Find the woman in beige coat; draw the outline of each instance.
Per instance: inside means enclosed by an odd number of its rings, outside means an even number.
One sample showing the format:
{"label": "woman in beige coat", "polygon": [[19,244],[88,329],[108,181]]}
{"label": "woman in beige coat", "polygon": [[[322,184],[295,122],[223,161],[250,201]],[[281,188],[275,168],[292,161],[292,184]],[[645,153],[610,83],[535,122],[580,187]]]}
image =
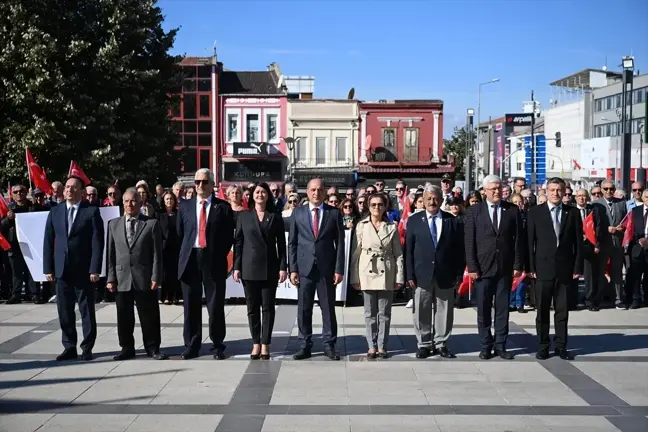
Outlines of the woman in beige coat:
{"label": "woman in beige coat", "polygon": [[378,357],[387,358],[387,341],[389,334],[393,290],[402,288],[404,281],[404,264],[402,248],[396,223],[390,222],[386,216],[388,201],[385,195],[376,193],[368,197],[369,215],[358,222],[353,235],[351,247],[352,251],[350,267],[350,282],[354,289],[362,290],[363,294],[366,331],[366,336],[369,347],[367,357],[372,359]]}

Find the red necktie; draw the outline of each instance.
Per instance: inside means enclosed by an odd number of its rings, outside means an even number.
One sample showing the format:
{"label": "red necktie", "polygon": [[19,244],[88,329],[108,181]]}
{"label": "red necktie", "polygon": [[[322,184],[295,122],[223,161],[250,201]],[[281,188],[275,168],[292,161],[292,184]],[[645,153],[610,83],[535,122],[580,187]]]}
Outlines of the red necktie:
{"label": "red necktie", "polygon": [[318,209],[317,207],[313,209],[314,214],[313,217],[313,234],[316,239],[318,237],[319,229],[319,207]]}
{"label": "red necktie", "polygon": [[206,248],[207,244],[206,234],[207,216],[206,208],[205,203],[206,205],[206,200],[201,200],[201,210],[198,230],[199,234],[199,238],[198,240],[200,248]]}

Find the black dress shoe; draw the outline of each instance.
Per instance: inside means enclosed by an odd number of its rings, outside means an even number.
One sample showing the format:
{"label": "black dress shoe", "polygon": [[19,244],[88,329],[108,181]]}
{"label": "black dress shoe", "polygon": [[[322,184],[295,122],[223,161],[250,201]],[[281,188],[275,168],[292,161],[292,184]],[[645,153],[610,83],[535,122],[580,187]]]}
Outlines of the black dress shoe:
{"label": "black dress shoe", "polygon": [[270,360],[270,355],[269,353],[267,354],[260,354],[260,359],[263,360]]}
{"label": "black dress shoe", "polygon": [[479,358],[483,360],[488,360],[492,358],[493,356],[491,349],[482,349],[479,354]]}
{"label": "black dress shoe", "polygon": [[505,360],[510,360],[514,359],[514,355],[504,349],[498,350],[497,349],[494,351],[494,355],[499,357]]}
{"label": "black dress shoe", "polygon": [[135,357],[135,351],[133,350],[121,350],[123,351],[119,354],[114,356],[113,359],[116,361],[122,361],[131,359]]}
{"label": "black dress shoe", "polygon": [[536,359],[541,360],[546,360],[550,357],[549,352],[547,349],[542,349],[536,353]]}
{"label": "black dress shoe", "polygon": [[331,360],[336,361],[340,360],[340,357],[336,352],[334,347],[333,347],[328,346],[324,348],[324,352],[325,356],[329,358]]}
{"label": "black dress shoe", "polygon": [[425,347],[420,347],[422,348],[418,348],[416,352],[416,358],[421,359],[425,359],[429,357],[431,353],[430,349]]}
{"label": "black dress shoe", "polygon": [[377,356],[381,359],[388,359],[389,357],[389,355],[387,351],[379,351],[377,354]]}
{"label": "black dress shoe", "polygon": [[640,308],[640,304],[637,302],[632,302],[629,308],[633,310],[638,309]]}
{"label": "black dress shoe", "polygon": [[527,312],[527,310],[523,307],[519,307],[518,309],[517,307],[517,312],[522,314],[526,314]]}
{"label": "black dress shoe", "polygon": [[56,361],[76,360],[78,357],[77,351],[73,349],[65,349],[58,357],[57,355]]}
{"label": "black dress shoe", "polygon": [[444,358],[456,358],[456,356],[446,347],[444,346],[438,349],[438,351],[439,355]]}
{"label": "black dress shoe", "polygon": [[311,357],[311,350],[309,349],[303,348],[293,355],[293,359],[296,360],[302,360],[307,359]]}
{"label": "black dress shoe", "polygon": [[93,355],[92,351],[88,350],[89,351],[84,351],[81,356],[81,360],[85,361],[89,361],[93,360]]}
{"label": "black dress shoe", "polygon": [[184,360],[188,360],[199,357],[198,352],[191,349],[187,349],[181,354],[181,358]]}
{"label": "black dress shoe", "polygon": [[14,304],[18,304],[22,303],[22,301],[19,297],[13,296],[7,300],[5,304],[9,305]]}
{"label": "black dress shoe", "polygon": [[167,360],[169,357],[165,354],[162,353],[158,351],[154,351],[156,352],[149,352],[148,351],[147,356],[155,360]]}
{"label": "black dress shoe", "polygon": [[226,359],[226,357],[223,349],[222,348],[218,348],[214,350],[213,358],[216,360],[222,360]]}
{"label": "black dress shoe", "polygon": [[597,306],[590,306],[589,305],[588,310],[593,312],[597,312],[601,309]]}
{"label": "black dress shoe", "polygon": [[573,355],[572,357],[566,349],[560,349],[556,348],[554,353],[555,355],[556,356],[563,360],[573,360]]}

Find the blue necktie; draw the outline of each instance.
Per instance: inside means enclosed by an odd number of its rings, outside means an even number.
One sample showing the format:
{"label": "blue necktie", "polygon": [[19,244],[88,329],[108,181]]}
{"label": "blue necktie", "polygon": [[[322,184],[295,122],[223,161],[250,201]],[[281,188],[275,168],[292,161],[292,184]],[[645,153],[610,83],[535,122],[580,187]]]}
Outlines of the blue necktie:
{"label": "blue necktie", "polygon": [[435,219],[436,221],[436,216],[431,217],[430,230],[433,242],[435,248],[436,250],[437,244],[437,229]]}

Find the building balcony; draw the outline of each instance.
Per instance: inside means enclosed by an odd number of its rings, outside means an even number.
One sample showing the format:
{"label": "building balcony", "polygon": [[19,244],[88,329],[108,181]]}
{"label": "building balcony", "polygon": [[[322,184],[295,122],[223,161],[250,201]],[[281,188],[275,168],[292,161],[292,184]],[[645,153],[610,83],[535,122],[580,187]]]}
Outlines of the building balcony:
{"label": "building balcony", "polygon": [[405,146],[407,147],[395,149],[394,147],[377,147],[371,148],[368,157],[370,165],[382,165],[386,166],[395,165],[428,165],[432,164],[432,148],[413,146]]}
{"label": "building balcony", "polygon": [[352,159],[346,159],[308,158],[307,159],[301,158],[296,158],[293,162],[292,166],[295,171],[304,170],[312,171],[313,170],[324,170],[329,171],[336,170],[345,171],[356,168]]}

